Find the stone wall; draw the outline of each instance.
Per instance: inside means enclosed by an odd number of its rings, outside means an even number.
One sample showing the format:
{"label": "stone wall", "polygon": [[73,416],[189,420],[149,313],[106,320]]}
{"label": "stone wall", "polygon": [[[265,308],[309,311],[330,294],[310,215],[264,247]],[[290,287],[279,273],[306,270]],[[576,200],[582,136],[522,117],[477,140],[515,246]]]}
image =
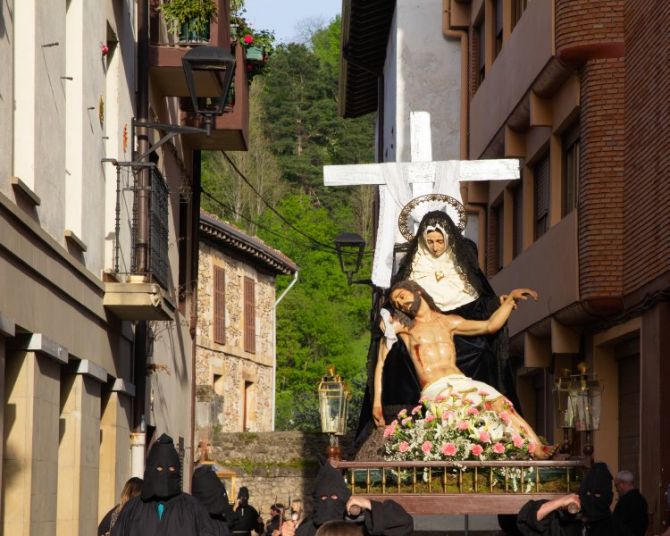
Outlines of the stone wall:
{"label": "stone wall", "polygon": [[[232,470],[236,473],[234,489],[229,491],[231,500],[235,499],[240,486],[248,486],[250,493],[250,503],[262,511],[265,520],[269,511],[270,505],[276,502],[286,503],[289,499],[303,499],[307,510],[311,509],[312,482],[318,470],[320,459],[324,459],[329,438],[324,434],[295,432],[273,432],[269,433],[221,433],[213,435],[211,457],[218,464]],[[349,436],[344,436],[340,443],[344,451],[348,453],[351,443]]]}

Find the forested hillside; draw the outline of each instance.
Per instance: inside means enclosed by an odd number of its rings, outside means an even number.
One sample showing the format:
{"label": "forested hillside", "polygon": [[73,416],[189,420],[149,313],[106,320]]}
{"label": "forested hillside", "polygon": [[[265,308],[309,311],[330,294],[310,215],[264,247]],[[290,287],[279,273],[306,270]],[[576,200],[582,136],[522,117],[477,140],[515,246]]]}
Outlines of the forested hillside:
{"label": "forested hillside", "polygon": [[[277,313],[277,429],[316,430],[319,425],[316,387],[328,364],[333,364],[351,386],[354,396],[350,419],[356,420],[364,386],[370,300],[370,288],[362,285],[348,286],[335,254],[333,238],[342,231],[354,231],[365,237],[369,247],[371,237],[372,189],[368,187],[344,188],[325,188],[322,184],[322,165],[373,162],[374,116],[344,120],[337,116],[340,22],[339,17],[326,26],[313,32],[308,42],[280,45],[273,51],[263,75],[254,77],[251,89],[250,146],[248,152],[226,154],[254,188],[245,182],[221,153],[203,153],[203,208],[256,235],[294,260],[300,267],[299,280],[279,305]],[[291,282],[289,277],[279,277],[278,294]],[[364,261],[364,270],[369,270],[370,255]]]}

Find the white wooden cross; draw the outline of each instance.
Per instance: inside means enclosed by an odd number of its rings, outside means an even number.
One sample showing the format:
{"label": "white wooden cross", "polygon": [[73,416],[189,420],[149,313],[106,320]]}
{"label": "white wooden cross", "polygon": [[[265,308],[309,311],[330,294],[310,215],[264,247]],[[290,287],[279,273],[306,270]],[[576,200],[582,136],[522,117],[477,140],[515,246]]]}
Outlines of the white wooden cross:
{"label": "white wooden cross", "polygon": [[[397,222],[400,212],[405,205],[418,196],[433,193],[449,195],[461,203],[460,181],[514,180],[520,178],[518,159],[432,161],[432,147],[429,112],[410,112],[411,162],[395,162],[371,164],[324,166],[324,185],[331,186],[378,185],[380,194],[380,210],[371,281],[377,286],[388,289],[392,277],[394,243],[406,241],[399,232]],[[418,216],[417,226],[423,214],[441,207],[427,205]]]}

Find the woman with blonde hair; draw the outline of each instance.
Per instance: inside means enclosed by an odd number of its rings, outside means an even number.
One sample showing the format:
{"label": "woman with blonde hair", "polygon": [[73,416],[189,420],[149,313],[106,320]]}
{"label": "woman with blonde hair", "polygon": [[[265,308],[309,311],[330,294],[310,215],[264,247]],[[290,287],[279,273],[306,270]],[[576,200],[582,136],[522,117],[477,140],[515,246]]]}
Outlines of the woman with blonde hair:
{"label": "woman with blonde hair", "polygon": [[132,477],[125,483],[120,496],[119,503],[112,508],[105,516],[100,523],[98,530],[98,536],[108,536],[118,517],[125,504],[132,498],[140,494],[141,489],[143,482],[142,478]]}

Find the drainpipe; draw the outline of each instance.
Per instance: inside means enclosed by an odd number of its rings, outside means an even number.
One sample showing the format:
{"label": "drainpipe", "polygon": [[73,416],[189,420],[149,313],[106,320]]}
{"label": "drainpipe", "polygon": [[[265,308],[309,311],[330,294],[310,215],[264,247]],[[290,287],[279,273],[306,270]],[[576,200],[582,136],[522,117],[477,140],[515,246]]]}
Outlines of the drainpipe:
{"label": "drainpipe", "polygon": [[461,113],[460,136],[460,147],[461,159],[468,160],[468,149],[469,99],[469,75],[468,71],[469,53],[468,32],[465,30],[454,30],[451,26],[451,0],[443,0],[443,34],[445,38],[451,38],[460,39],[461,49],[461,101],[460,105]]}
{"label": "drainpipe", "polygon": [[271,430],[275,431],[276,394],[276,379],[277,361],[276,338],[276,310],[277,306],[296,283],[299,275],[299,271],[295,271],[292,282],[288,286],[275,301],[272,308],[273,318],[273,372],[272,376],[274,385],[273,392],[271,414],[272,415]]}
{"label": "drainpipe", "polygon": [[[145,409],[146,395],[146,352],[147,322],[143,321],[136,323],[134,340],[135,348],[133,353],[134,361],[133,379],[136,387],[136,392],[133,405],[133,428],[130,439],[131,455],[131,476],[143,477],[144,472],[146,433]],[[138,6],[137,82],[136,105],[137,114],[140,121],[146,121],[148,117],[148,68],[149,0],[139,0]],[[148,217],[148,188],[150,184],[149,169],[141,166],[138,177],[138,188],[136,192],[136,201],[138,205],[136,246],[133,252],[136,273],[146,274],[147,269]],[[145,154],[149,147],[148,131],[142,127],[137,130],[137,154]]]}

